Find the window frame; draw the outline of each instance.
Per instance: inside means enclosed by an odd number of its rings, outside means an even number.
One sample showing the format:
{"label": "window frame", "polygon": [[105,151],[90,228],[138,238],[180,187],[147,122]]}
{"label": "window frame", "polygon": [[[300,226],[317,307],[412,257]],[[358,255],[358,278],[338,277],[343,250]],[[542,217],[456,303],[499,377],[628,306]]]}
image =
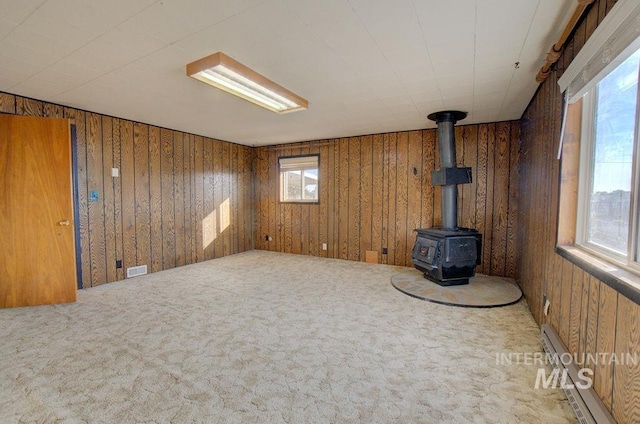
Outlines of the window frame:
{"label": "window frame", "polygon": [[[583,170],[580,163],[582,146],[584,141],[582,118],[583,95],[601,80],[603,75],[608,75],[622,61],[640,48],[640,37],[636,30],[635,22],[640,21],[640,4],[635,0],[618,0],[614,6],[586,42],[557,81],[564,100],[560,141],[558,156],[560,163],[555,253],[640,306],[640,270],[605,256],[576,242],[581,237],[578,233],[578,198],[580,174]],[[634,217],[640,215],[640,130],[636,126],[634,159],[635,165],[632,169],[632,181],[638,188],[637,195],[631,199],[630,210]],[[639,249],[630,258],[640,259],[640,222],[632,219],[629,225],[634,227],[632,234],[638,234],[638,240],[634,239]],[[640,115],[640,101],[636,106],[636,113]],[[640,119],[636,119],[637,126]]]}
{"label": "window frame", "polygon": [[[307,154],[284,156],[279,156],[277,160],[278,179],[279,192],[278,199],[279,203],[286,204],[293,204],[316,205],[320,203],[320,180],[321,176],[320,169],[320,154],[314,153],[316,154]],[[301,178],[304,178],[304,171],[308,169],[315,169],[317,173],[316,194],[316,199],[285,199],[284,180],[284,174],[292,170],[283,170],[281,167],[281,159],[310,158],[315,158],[316,164],[316,168],[309,168],[301,169]],[[303,185],[304,187],[304,180]]]}
{"label": "window frame", "polygon": [[606,72],[582,97],[583,101],[582,105],[579,167],[577,211],[575,237],[575,245],[597,256],[605,261],[609,261],[632,272],[640,275],[640,264],[637,255],[640,238],[638,222],[638,200],[640,196],[640,179],[639,174],[640,150],[639,141],[640,119],[640,65],[638,69],[637,77],[639,87],[636,91],[635,125],[632,152],[632,160],[629,215],[629,225],[627,239],[626,254],[622,254],[605,246],[601,246],[588,240],[589,222],[587,214],[591,198],[593,179],[593,164],[595,152],[596,134],[595,128],[597,112],[598,83],[618,68],[619,64]]}

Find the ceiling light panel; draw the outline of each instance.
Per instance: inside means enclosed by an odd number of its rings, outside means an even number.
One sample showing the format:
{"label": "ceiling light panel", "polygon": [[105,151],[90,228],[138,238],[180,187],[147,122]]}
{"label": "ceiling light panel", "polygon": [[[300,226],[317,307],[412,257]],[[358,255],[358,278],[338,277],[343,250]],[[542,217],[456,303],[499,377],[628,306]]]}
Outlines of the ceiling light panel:
{"label": "ceiling light panel", "polygon": [[307,109],[309,103],[305,99],[293,93],[226,55],[219,52],[186,65],[187,75],[255,104],[280,114]]}

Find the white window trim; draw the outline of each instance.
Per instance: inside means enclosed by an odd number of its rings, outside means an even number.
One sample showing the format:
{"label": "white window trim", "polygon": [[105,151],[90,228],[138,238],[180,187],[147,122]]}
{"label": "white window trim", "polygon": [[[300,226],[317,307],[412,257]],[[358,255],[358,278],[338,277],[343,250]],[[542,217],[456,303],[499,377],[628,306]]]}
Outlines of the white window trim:
{"label": "white window trim", "polygon": [[612,9],[598,26],[558,81],[561,91],[567,94],[566,98],[569,102],[573,102],[587,91],[620,63],[625,59],[614,61],[621,55],[626,58],[631,50],[635,51],[640,47],[638,37],[640,33],[640,3],[636,0],[618,0]]}

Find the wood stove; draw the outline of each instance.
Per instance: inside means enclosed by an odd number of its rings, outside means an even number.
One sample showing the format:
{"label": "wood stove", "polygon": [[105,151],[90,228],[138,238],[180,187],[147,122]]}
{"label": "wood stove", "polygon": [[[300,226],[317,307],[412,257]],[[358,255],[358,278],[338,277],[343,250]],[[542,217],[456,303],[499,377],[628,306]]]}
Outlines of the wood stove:
{"label": "wood stove", "polygon": [[457,185],[472,183],[471,167],[457,167],[456,160],[454,126],[456,122],[466,117],[468,113],[457,111],[441,111],[429,115],[428,119],[435,121],[438,127],[438,139],[440,158],[440,169],[432,171],[432,184],[441,186],[442,192],[442,227],[420,229],[416,229],[417,236],[412,255],[412,262],[416,268],[424,273],[425,278],[444,286],[468,284],[469,278],[475,276],[475,269],[481,262],[482,235],[475,229],[459,228],[457,224],[457,202],[458,192]]}

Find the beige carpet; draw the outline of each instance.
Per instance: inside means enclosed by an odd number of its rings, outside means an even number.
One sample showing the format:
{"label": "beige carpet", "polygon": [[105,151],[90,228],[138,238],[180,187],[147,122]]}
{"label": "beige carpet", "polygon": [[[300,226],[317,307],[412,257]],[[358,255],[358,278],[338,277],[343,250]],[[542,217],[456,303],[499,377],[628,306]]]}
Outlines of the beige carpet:
{"label": "beige carpet", "polygon": [[573,423],[573,413],[559,390],[534,390],[537,366],[496,364],[496,353],[541,351],[538,330],[524,302],[498,309],[457,308],[421,301],[400,293],[389,284],[390,277],[404,268],[255,251],[80,291],[77,304],[0,310],[0,422],[127,423],[436,423],[447,422],[474,423]]}

